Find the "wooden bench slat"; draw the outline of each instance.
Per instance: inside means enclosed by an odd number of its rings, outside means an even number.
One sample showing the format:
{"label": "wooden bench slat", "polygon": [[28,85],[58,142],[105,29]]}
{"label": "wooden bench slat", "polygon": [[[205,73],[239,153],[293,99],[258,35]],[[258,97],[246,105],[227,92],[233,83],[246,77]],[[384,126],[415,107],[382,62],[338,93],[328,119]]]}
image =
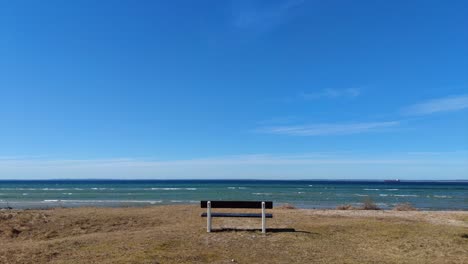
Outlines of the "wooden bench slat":
{"label": "wooden bench slat", "polygon": [[[263,214],[259,213],[211,213],[211,217],[236,217],[255,218],[261,218]],[[265,217],[268,218],[273,218],[273,215],[271,214],[265,214]],[[201,217],[207,217],[207,213],[202,213]]]}
{"label": "wooden bench slat", "polygon": [[[261,209],[262,207],[262,201],[211,201],[211,208],[240,208]],[[271,201],[265,201],[265,208],[268,209],[272,209],[273,207],[273,202]],[[201,208],[207,208],[207,201],[201,201]]]}

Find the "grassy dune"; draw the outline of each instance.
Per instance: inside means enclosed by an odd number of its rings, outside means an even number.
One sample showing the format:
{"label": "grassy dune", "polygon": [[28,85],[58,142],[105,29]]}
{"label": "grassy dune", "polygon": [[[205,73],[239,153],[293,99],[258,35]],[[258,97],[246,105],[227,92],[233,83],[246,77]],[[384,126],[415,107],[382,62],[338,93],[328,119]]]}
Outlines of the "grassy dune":
{"label": "grassy dune", "polygon": [[143,208],[92,208],[10,211],[0,211],[0,263],[234,263],[468,263],[468,212],[413,212],[377,211],[297,210],[279,209],[271,210],[275,218],[266,220],[271,232],[264,235],[259,232],[260,219],[214,219],[213,226],[217,232],[206,233],[206,221],[198,215],[203,211],[196,206],[162,206]]}

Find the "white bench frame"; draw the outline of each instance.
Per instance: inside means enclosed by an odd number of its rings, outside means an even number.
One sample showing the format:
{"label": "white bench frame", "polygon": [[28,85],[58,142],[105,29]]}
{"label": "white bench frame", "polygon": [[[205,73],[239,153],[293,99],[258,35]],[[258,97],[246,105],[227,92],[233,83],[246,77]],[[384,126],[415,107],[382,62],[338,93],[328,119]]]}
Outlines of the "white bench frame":
{"label": "white bench frame", "polygon": [[[207,231],[209,234],[212,230],[212,225],[211,206],[211,201],[207,201]],[[266,217],[265,202],[263,201],[261,202],[262,208],[261,207],[262,213],[262,233],[266,233]]]}

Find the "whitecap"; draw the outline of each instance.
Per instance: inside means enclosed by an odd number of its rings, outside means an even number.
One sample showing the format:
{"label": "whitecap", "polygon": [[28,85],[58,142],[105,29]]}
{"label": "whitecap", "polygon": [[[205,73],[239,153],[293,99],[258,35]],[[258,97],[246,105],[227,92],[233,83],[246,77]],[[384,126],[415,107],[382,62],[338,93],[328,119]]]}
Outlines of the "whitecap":
{"label": "whitecap", "polygon": [[14,190],[14,191],[19,190],[38,190],[34,188],[0,188],[0,190],[5,190],[9,191]]}
{"label": "whitecap", "polygon": [[151,188],[151,190],[164,190],[168,191],[177,190],[197,190],[197,188],[180,188],[172,187],[169,187],[165,188]]}
{"label": "whitecap", "polygon": [[418,195],[394,195],[392,196],[399,197],[418,197]]}
{"label": "whitecap", "polygon": [[151,188],[151,190],[163,190],[167,191],[182,190],[197,190],[197,188],[181,188],[171,187],[167,187],[163,188],[160,187],[156,188]]}
{"label": "whitecap", "polygon": [[374,191],[375,190],[376,191],[381,189],[364,189],[362,190],[370,191],[370,190]]}
{"label": "whitecap", "polygon": [[43,200],[46,201],[51,202],[55,201],[56,202],[73,203],[85,203],[89,204],[96,203],[148,203],[153,204],[158,203],[162,203],[162,201],[160,200]]}

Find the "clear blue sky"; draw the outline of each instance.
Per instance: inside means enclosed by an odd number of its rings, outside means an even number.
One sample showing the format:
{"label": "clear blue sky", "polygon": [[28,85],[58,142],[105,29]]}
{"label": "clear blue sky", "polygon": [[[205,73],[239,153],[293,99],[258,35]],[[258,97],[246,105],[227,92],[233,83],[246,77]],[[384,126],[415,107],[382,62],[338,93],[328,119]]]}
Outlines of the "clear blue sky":
{"label": "clear blue sky", "polygon": [[0,1],[0,179],[53,178],[264,178],[287,179],[468,179],[468,1],[462,1],[162,1]]}

